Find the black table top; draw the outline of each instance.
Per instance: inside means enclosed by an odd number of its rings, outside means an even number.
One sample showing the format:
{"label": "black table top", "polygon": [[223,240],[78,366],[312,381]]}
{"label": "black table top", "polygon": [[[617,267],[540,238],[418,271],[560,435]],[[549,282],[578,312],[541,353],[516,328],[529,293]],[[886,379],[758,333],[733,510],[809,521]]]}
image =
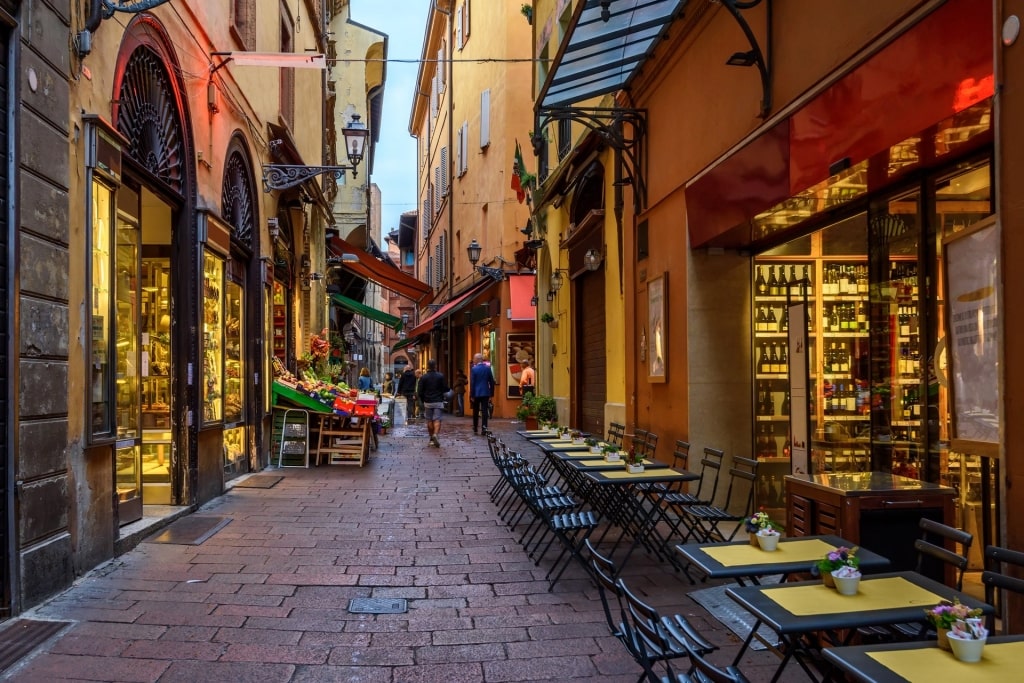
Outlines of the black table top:
{"label": "black table top", "polygon": [[[797,560],[790,562],[779,562],[783,554],[763,553],[765,562],[761,564],[731,565],[726,566],[707,553],[709,548],[749,545],[749,539],[740,541],[709,543],[690,543],[676,546],[676,550],[710,578],[738,578],[776,574],[787,574],[808,571],[815,561],[806,559]],[[888,559],[862,548],[858,548],[856,554],[860,561],[861,572],[868,573],[888,568],[891,563]],[[779,546],[784,548],[785,544],[798,541],[819,540],[835,548],[843,546],[853,548],[855,544],[833,535],[780,538]]]}
{"label": "black table top", "polygon": [[[920,623],[925,621],[925,610],[933,605],[914,604],[910,603],[886,609],[824,612],[820,614],[796,615],[784,608],[767,595],[771,592],[789,590],[804,586],[820,586],[820,580],[770,585],[730,586],[725,590],[728,595],[756,617],[780,634],[796,634],[822,630],[832,630],[899,623]],[[992,606],[912,571],[865,575],[861,580],[862,585],[867,582],[888,578],[899,577],[946,600],[958,599],[970,608],[981,608],[985,614],[994,612]],[[846,600],[855,601],[858,596],[843,596]]]}
{"label": "black table top", "polygon": [[[917,641],[915,642],[887,643],[869,645],[826,648],[823,652],[825,658],[832,664],[862,683],[906,683],[906,679],[871,657],[868,653],[874,653],[925,649],[939,651],[935,641]],[[990,637],[986,640],[986,647],[1002,643],[1024,642],[1024,635],[1018,635]],[[1010,680],[1004,677],[1000,680]]]}
{"label": "black table top", "polygon": [[[564,458],[564,461],[577,470],[582,472],[591,471],[612,471],[625,469],[625,464],[623,461],[613,462],[606,462],[601,455],[591,454],[594,456],[590,459],[574,457],[570,458]],[[645,470],[655,470],[670,467],[667,463],[658,461],[644,460]]]}
{"label": "black table top", "polygon": [[[543,452],[560,451],[569,452],[574,451],[579,452],[581,451],[588,452],[591,447],[585,444],[576,444],[561,440],[551,441],[533,441]],[[600,457],[597,453],[594,457]]]}

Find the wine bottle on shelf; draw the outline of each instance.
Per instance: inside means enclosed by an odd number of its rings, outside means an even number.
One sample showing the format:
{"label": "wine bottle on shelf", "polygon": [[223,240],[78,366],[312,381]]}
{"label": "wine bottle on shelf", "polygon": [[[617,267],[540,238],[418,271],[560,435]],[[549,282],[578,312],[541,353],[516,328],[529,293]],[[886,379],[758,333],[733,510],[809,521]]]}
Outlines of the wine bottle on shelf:
{"label": "wine bottle on shelf", "polygon": [[764,296],[768,294],[768,285],[763,273],[763,266],[756,266],[757,273],[754,285],[755,293],[759,296]]}
{"label": "wine bottle on shelf", "polygon": [[775,310],[774,307],[768,307],[768,314],[766,322],[766,330],[769,332],[779,332],[779,324],[775,314]]}
{"label": "wine bottle on shelf", "polygon": [[803,277],[807,282],[807,292],[808,296],[813,296],[814,289],[813,286],[812,274],[810,270],[808,265],[803,265]]}
{"label": "wine bottle on shelf", "polygon": [[770,366],[770,373],[777,374],[781,372],[778,350],[778,345],[773,341],[771,345]]}
{"label": "wine bottle on shelf", "polygon": [[846,271],[847,285],[847,294],[854,295],[858,293],[858,286],[855,267],[849,266]]}
{"label": "wine bottle on shelf", "polygon": [[844,304],[839,306],[840,312],[840,331],[849,331],[850,327],[849,323],[850,323],[848,312],[848,306]]}
{"label": "wine bottle on shelf", "polygon": [[838,303],[831,306],[831,315],[829,329],[832,332],[839,332],[841,328],[841,323],[840,319],[841,315],[841,307]]}
{"label": "wine bottle on shelf", "polygon": [[857,330],[862,332],[867,331],[868,326],[867,321],[866,304],[862,301],[858,303],[856,316],[857,326]]}
{"label": "wine bottle on shelf", "polygon": [[773,264],[770,268],[770,274],[767,283],[769,296],[779,296],[779,283],[776,274],[776,268]]}
{"label": "wine bottle on shelf", "polygon": [[768,322],[765,313],[765,306],[758,305],[755,323],[755,330],[758,332],[764,332],[768,331]]}
{"label": "wine bottle on shelf", "polygon": [[846,413],[852,415],[856,414],[856,401],[857,397],[856,395],[855,384],[849,384],[844,398],[844,409]]}
{"label": "wine bottle on shelf", "polygon": [[780,295],[786,295],[788,288],[788,282],[786,276],[785,269],[785,265],[780,265],[779,270],[778,287]]}
{"label": "wine bottle on shelf", "polygon": [[789,370],[788,365],[788,346],[785,344],[780,344],[781,350],[780,349],[779,368],[779,373],[788,373]]}
{"label": "wine bottle on shelf", "polygon": [[791,408],[791,402],[790,393],[788,389],[785,393],[783,402],[781,407],[780,414],[784,416],[789,416]]}
{"label": "wine bottle on shelf", "polygon": [[783,448],[782,455],[787,458],[790,457],[792,449],[791,444],[791,437],[787,432],[787,436]]}
{"label": "wine bottle on shelf", "polygon": [[759,374],[768,374],[770,371],[770,361],[767,343],[763,343],[759,345],[759,355],[758,370]]}
{"label": "wine bottle on shelf", "polygon": [[783,332],[787,332],[789,328],[789,321],[788,306],[783,306],[783,312],[781,321],[779,324],[779,331]]}
{"label": "wine bottle on shelf", "polygon": [[847,342],[840,342],[840,373],[846,373],[850,372],[850,352],[846,343]]}

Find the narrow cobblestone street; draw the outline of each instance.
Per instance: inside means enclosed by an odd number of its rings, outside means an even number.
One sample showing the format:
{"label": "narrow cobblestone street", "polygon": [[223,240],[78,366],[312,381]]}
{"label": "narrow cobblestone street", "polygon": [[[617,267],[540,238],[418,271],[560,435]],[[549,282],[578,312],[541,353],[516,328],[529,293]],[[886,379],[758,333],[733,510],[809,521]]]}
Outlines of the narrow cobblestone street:
{"label": "narrow cobblestone street", "polygon": [[[21,618],[69,621],[70,625],[4,674],[5,681],[356,681],[374,683],[543,681],[636,681],[641,669],[608,630],[596,589],[579,566],[573,565],[551,593],[544,578],[553,554],[535,568],[487,495],[497,476],[483,438],[472,434],[468,417],[446,420],[440,450],[428,447],[423,425],[393,429],[364,469],[337,466],[273,471],[284,478],[271,489],[234,488],[194,514],[229,517],[230,523],[199,546],[145,543],[83,577],[75,586]],[[739,640],[685,594],[694,589],[684,577],[639,552],[624,571],[626,582],[665,614],[682,613],[722,648],[710,658],[718,664],[732,662]],[[377,615],[348,613],[349,600],[361,597],[408,598],[408,613]],[[752,681],[767,680],[778,661],[769,653],[753,652],[739,666]],[[535,447],[513,434],[518,424],[496,419],[492,425],[510,446],[539,461]]]}

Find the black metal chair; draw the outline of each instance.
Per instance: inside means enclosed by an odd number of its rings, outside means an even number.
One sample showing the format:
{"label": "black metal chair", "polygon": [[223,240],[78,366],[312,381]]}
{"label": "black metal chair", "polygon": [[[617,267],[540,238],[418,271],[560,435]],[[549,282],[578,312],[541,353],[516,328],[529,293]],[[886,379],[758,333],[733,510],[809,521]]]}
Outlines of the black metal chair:
{"label": "black metal chair", "polygon": [[[729,541],[733,539],[743,520],[751,514],[754,501],[755,484],[757,479],[758,461],[734,455],[732,464],[729,469],[729,482],[724,503],[720,506],[709,504],[696,504],[685,507],[683,511],[691,530],[700,542]],[[733,522],[737,523],[728,534],[720,526]],[[736,500],[744,500],[742,509],[736,508]]]}
{"label": "black metal chair", "polygon": [[[679,535],[684,542],[695,536],[692,527],[688,525],[684,512],[691,505],[710,505],[714,501],[719,483],[724,452],[716,448],[704,447],[699,476],[693,493],[681,491],[682,484],[661,494],[658,501],[665,511],[671,511],[675,516],[674,520],[664,513],[662,515],[671,528],[670,538],[674,535]],[[673,453],[674,461],[673,468],[688,470],[689,442],[677,441]],[[685,524],[686,530],[681,529]]]}
{"label": "black metal chair", "polygon": [[621,447],[622,446],[625,433],[625,425],[614,422],[609,423],[608,433],[606,441],[610,444]]}
{"label": "black metal chair", "polygon": [[[1016,568],[1019,575],[1024,569],[1024,552],[1012,550],[996,546],[988,545],[984,551],[986,569],[982,573],[982,582],[985,588],[985,602],[996,607],[996,613],[989,616],[987,627],[990,632],[995,633],[996,617],[1002,614],[1003,593],[1007,591],[1024,595],[1024,579],[1008,575],[1003,566]],[[998,589],[999,595],[995,595]]]}
{"label": "black metal chair", "polygon": [[736,666],[729,665],[724,668],[720,668],[709,662],[698,649],[693,647],[689,642],[684,641],[684,646],[687,650],[692,666],[691,671],[678,677],[676,683],[749,683],[749,681]]}
{"label": "black metal chair", "polygon": [[661,683],[661,679],[654,672],[655,667],[664,667],[670,681],[676,677],[672,662],[679,659],[689,659],[690,649],[700,654],[706,654],[716,649],[714,645],[705,640],[683,616],[675,615],[671,621],[661,617],[657,610],[644,602],[626,586],[625,582],[620,578],[618,584],[631,636],[626,643],[627,649],[644,670],[641,681],[645,676],[654,683]]}

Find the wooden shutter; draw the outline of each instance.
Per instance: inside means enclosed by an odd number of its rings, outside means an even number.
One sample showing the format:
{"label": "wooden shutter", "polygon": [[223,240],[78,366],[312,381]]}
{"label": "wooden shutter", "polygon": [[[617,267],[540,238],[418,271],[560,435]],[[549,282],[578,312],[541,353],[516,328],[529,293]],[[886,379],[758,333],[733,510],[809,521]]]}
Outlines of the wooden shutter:
{"label": "wooden shutter", "polygon": [[455,22],[455,40],[457,49],[461,51],[463,47],[463,7],[461,6],[456,9]]}
{"label": "wooden shutter", "polygon": [[490,143],[490,123],[489,119],[490,105],[490,90],[486,89],[481,92],[480,129],[480,148],[486,148]]}

